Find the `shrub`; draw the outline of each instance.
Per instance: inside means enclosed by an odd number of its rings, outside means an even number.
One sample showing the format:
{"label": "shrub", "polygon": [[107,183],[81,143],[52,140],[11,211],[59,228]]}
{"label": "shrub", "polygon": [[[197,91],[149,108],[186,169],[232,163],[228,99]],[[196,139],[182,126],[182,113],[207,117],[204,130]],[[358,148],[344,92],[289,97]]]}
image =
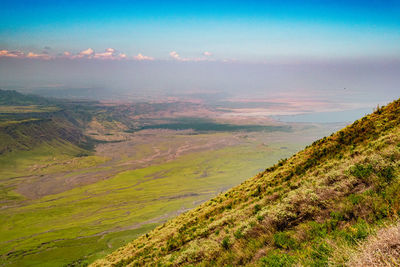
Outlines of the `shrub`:
{"label": "shrub", "polygon": [[254,214],[258,213],[261,209],[261,206],[258,204],[257,203],[254,207]]}
{"label": "shrub", "polygon": [[236,239],[239,239],[243,237],[242,231],[243,230],[239,229],[238,230],[234,232],[234,235]]}
{"label": "shrub", "polygon": [[361,240],[366,238],[369,234],[369,228],[367,223],[363,220],[359,220],[359,222],[354,226],[356,230],[355,237],[357,240]]}
{"label": "shrub", "polygon": [[326,236],[328,232],[327,229],[326,224],[316,223],[318,222],[312,221],[309,224],[310,228],[309,232],[310,238],[315,239],[313,238],[320,237],[324,237]]}
{"label": "shrub", "polygon": [[340,235],[349,243],[353,245],[356,244],[360,240],[362,240],[366,238],[369,234],[369,229],[368,225],[365,221],[360,219],[358,223],[357,223],[351,227],[344,231],[340,231],[339,234]]}
{"label": "shrub", "polygon": [[384,180],[384,181],[388,183],[392,182],[392,181],[395,177],[394,171],[395,172],[394,168],[392,166],[388,166],[379,171],[378,176]]}
{"label": "shrub", "polygon": [[182,246],[182,244],[179,239],[173,238],[175,237],[170,237],[167,241],[167,251],[172,251],[179,247],[181,244]]}
{"label": "shrub", "polygon": [[222,247],[226,250],[228,250],[230,246],[230,242],[229,237],[226,236],[223,240],[222,243]]}
{"label": "shrub", "polygon": [[372,165],[370,164],[364,166],[363,164],[356,164],[350,168],[350,173],[354,176],[358,178],[363,179],[368,178],[371,174],[373,170]]}
{"label": "shrub", "polygon": [[362,198],[362,196],[361,195],[351,194],[348,198],[350,202],[354,205],[359,204],[361,202]]}
{"label": "shrub", "polygon": [[295,262],[294,257],[291,256],[285,253],[282,253],[278,251],[274,250],[275,251],[270,251],[266,257],[261,258],[260,263],[261,266],[276,267],[281,267],[292,266]]}
{"label": "shrub", "polygon": [[312,262],[308,265],[313,266],[328,266],[328,262],[332,249],[329,245],[325,243],[322,243],[317,246],[313,246],[313,249],[310,256],[311,256]]}
{"label": "shrub", "polygon": [[273,235],[274,244],[277,248],[288,249],[293,249],[297,248],[297,242],[288,234],[284,232],[278,232]]}

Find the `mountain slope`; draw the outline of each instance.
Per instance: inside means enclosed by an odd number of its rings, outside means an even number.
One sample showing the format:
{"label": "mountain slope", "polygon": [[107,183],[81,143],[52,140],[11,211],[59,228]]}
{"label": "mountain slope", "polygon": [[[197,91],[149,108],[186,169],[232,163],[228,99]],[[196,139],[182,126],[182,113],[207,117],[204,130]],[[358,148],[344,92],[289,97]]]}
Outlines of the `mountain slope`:
{"label": "mountain slope", "polygon": [[25,95],[13,90],[1,90],[0,88],[0,105],[46,105],[51,103],[51,101],[43,97],[38,96],[34,95]]}
{"label": "mountain slope", "polygon": [[279,163],[227,192],[216,197],[166,223],[101,260],[96,261],[92,266],[193,265],[207,266],[218,265],[248,265],[289,266],[295,264],[314,266],[325,266],[329,263],[344,264],[352,257],[349,252],[365,239],[384,222],[395,221],[400,212],[400,100],[396,101],[357,121],[340,131],[318,141],[290,158]]}
{"label": "mountain slope", "polygon": [[90,148],[90,139],[85,136],[82,129],[87,120],[84,114],[80,114],[71,110],[65,109],[59,102],[55,102],[38,96],[28,95],[24,95],[15,91],[0,90],[0,156],[11,152],[22,151],[27,151],[44,144],[49,144],[62,143],[79,147],[83,149]]}

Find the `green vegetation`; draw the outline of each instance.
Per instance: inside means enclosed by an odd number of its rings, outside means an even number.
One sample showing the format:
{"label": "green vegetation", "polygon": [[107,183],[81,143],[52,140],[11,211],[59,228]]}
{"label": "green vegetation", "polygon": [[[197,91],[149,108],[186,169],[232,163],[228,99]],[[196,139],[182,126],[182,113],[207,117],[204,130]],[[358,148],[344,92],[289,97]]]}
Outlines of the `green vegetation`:
{"label": "green vegetation", "polygon": [[[148,167],[135,170],[122,172],[110,179],[27,202],[22,206],[10,207],[0,210],[0,242],[1,246],[0,253],[8,266],[43,266],[43,260],[50,266],[69,264],[79,261],[90,263],[154,228],[164,221],[216,195],[222,191],[241,182],[245,178],[258,172],[260,166],[270,164],[291,151],[278,149],[283,145],[278,143],[262,149],[256,144],[249,144],[223,148],[212,151],[196,152],[166,163],[154,164]],[[33,160],[38,164],[45,162],[50,151],[45,150],[50,147],[15,153],[14,168],[7,169],[9,177],[15,169],[24,170],[23,165],[28,172]],[[70,155],[54,151],[52,160],[59,163],[40,169],[40,173],[52,173],[68,168],[76,168],[71,163],[65,166],[61,163],[72,159]],[[172,250],[180,245],[179,239],[167,245],[166,249]],[[138,159],[147,153],[148,147],[142,146],[143,152],[137,154]],[[75,158],[80,165],[92,157]],[[190,135],[189,138],[205,138],[203,135]],[[101,164],[101,159],[96,159],[92,164]],[[14,201],[23,199],[21,195]],[[71,149],[71,154],[78,152]],[[4,162],[5,170],[8,163]],[[8,191],[10,195],[14,191]]]}
{"label": "green vegetation", "polygon": [[207,119],[185,118],[178,119],[172,120],[170,123],[166,123],[150,125],[144,126],[139,129],[159,129],[182,130],[186,130],[190,129],[199,132],[209,132],[207,131],[216,132],[224,132],[243,131],[247,132],[262,131],[270,132],[275,131],[290,131],[292,127],[288,126],[271,126],[249,125],[240,125],[217,123]]}
{"label": "green vegetation", "polygon": [[[97,103],[26,99],[24,95],[12,94],[20,100],[13,99],[12,106],[1,106],[0,123],[0,255],[2,264],[9,266],[85,266],[102,257],[140,236],[147,241],[138,244],[137,249],[146,249],[146,243],[153,244],[154,234],[148,232],[181,213],[193,208],[259,172],[263,166],[270,166],[280,158],[288,157],[305,145],[297,137],[308,136],[295,127],[219,124],[207,119],[169,118],[162,120],[147,117],[149,112],[159,112],[176,105],[186,108],[185,104],[156,104],[140,103],[130,106],[102,106]],[[227,263],[236,264],[236,253],[242,245],[248,244],[246,254],[268,243],[274,246],[264,253],[260,253],[256,264],[286,264],[298,262],[297,257],[291,252],[303,249],[295,231],[282,227],[275,232],[267,232],[268,239],[249,238],[249,229],[264,224],[268,217],[265,211],[266,186],[261,182],[248,188],[240,201],[236,200],[237,196],[223,195],[213,199],[211,203],[217,210],[198,217],[196,210],[192,211],[197,221],[186,220],[180,221],[177,230],[164,232],[167,236],[160,235],[162,247],[152,249],[161,265],[196,263],[208,260],[216,265],[221,263],[214,253],[219,253],[228,259]],[[371,164],[373,171],[363,178],[371,182],[382,182],[392,185],[396,182],[397,167],[381,167],[378,176],[374,175],[375,165]],[[165,120],[167,126],[197,130],[176,133],[167,138],[166,131],[145,131],[137,133],[144,125],[153,125]],[[316,236],[328,235],[331,225],[340,224],[346,214],[338,211],[329,227],[324,224],[312,225]],[[325,261],[332,251],[324,246],[309,246],[315,258]],[[360,226],[358,235],[353,235],[352,231],[342,231],[338,237],[349,240],[363,236],[371,231]],[[269,186],[271,201],[280,199],[278,181]],[[254,220],[248,221],[236,213],[240,204]],[[354,191],[349,202],[359,205],[363,198]],[[104,145],[109,149],[100,153],[93,151],[94,144]],[[286,182],[304,170],[299,167],[285,178]],[[287,166],[289,160],[281,160],[275,168]],[[117,264],[122,265],[133,261],[124,257]],[[347,166],[346,175],[353,173],[353,167]],[[222,223],[219,214],[229,214]],[[190,246],[181,254],[181,247]],[[135,119],[143,113],[144,119]],[[243,224],[237,225],[237,220],[242,220]],[[296,143],[291,142],[296,135]],[[134,134],[126,133],[133,129]],[[297,188],[294,183],[290,188]]]}
{"label": "green vegetation", "polygon": [[[93,140],[85,136],[82,129],[90,118],[86,113],[78,109],[69,107],[67,110],[64,105],[59,101],[52,101],[38,96],[28,95],[24,95],[14,91],[8,91],[0,90],[0,156],[19,151],[29,151],[41,146],[53,146],[58,143],[63,144],[63,146],[76,146],[85,150],[89,150],[93,148]],[[90,153],[88,151],[80,153]]]}
{"label": "green vegetation", "polygon": [[50,112],[54,112],[59,110],[60,109],[54,106],[42,106],[34,105],[30,105],[28,106],[0,106],[0,114],[11,114],[30,113],[39,113]]}
{"label": "green vegetation", "polygon": [[92,266],[141,266],[196,265],[200,266],[221,265],[287,266],[298,265],[313,266],[344,265],[351,262],[355,250],[386,223],[397,223],[400,212],[400,99],[385,107],[378,108],[376,112],[357,121],[338,132],[315,142],[310,146],[290,158],[281,161],[238,186],[165,223],[104,258],[95,262]]}
{"label": "green vegetation", "polygon": [[1,90],[0,88],[0,105],[3,106],[3,105],[10,106],[20,106],[41,105],[48,105],[51,101],[45,98],[39,96],[33,95],[25,95],[12,90]]}

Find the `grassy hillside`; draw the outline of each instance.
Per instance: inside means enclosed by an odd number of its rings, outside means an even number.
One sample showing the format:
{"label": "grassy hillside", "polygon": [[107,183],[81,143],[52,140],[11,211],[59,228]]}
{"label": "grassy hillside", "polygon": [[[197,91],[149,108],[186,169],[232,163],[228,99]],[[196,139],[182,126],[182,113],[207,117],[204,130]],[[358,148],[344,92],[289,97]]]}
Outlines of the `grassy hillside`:
{"label": "grassy hillside", "polygon": [[0,157],[9,153],[21,151],[29,151],[43,145],[54,145],[57,143],[67,144],[83,149],[91,148],[91,140],[83,134],[83,128],[89,119],[88,114],[78,111],[66,106],[66,103],[58,101],[53,101],[37,96],[21,94],[15,91],[10,91],[0,90]]}
{"label": "grassy hillside", "polygon": [[47,105],[51,102],[47,99],[39,96],[33,95],[25,95],[13,90],[1,90],[0,88],[0,105],[10,105],[8,106],[16,105],[20,106],[35,105]]}
{"label": "grassy hillside", "polygon": [[[369,235],[377,230],[385,232],[393,231],[391,227],[381,228],[387,224],[395,224],[400,213],[400,100],[398,100],[357,121],[335,134],[317,141],[307,148],[286,160],[282,160],[272,167],[226,192],[158,227],[154,230],[104,258],[95,262],[93,266],[193,265],[198,266],[231,265],[289,266],[298,264],[309,266],[326,266],[330,264],[339,265],[363,261],[358,259],[363,252],[359,244],[365,243],[364,248],[372,247]],[[391,251],[392,264],[399,264],[396,253]]]}

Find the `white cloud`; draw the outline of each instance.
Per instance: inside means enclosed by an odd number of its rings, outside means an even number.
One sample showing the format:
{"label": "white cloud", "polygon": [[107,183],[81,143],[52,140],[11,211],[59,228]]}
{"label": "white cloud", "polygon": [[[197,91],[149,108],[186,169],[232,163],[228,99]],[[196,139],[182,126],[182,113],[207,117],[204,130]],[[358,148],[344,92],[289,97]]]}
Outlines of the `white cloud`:
{"label": "white cloud", "polygon": [[19,51],[0,50],[0,57],[8,57],[17,58],[21,58],[25,56],[23,52]]}
{"label": "white cloud", "polygon": [[26,56],[26,58],[42,59],[50,59],[51,57],[50,55],[46,54],[37,54],[33,52],[29,52]]}
{"label": "white cloud", "polygon": [[[123,59],[127,58],[126,54],[118,52],[116,49],[112,48],[106,48],[104,52],[100,53],[96,53],[92,50],[93,51],[88,51],[88,54],[90,54],[89,58],[98,59],[116,60]],[[81,51],[80,55],[82,53]],[[91,54],[89,53],[92,52]]]}
{"label": "white cloud", "polygon": [[94,54],[94,50],[92,48],[88,48],[88,49],[81,51],[78,55],[82,57],[88,56],[89,57],[93,55]]}
{"label": "white cloud", "polygon": [[176,60],[181,60],[181,58],[179,54],[175,51],[173,51],[169,53],[170,57],[171,57]]}
{"label": "white cloud", "polygon": [[18,51],[0,50],[0,57],[20,58],[24,58],[43,59],[51,59],[52,57],[48,54],[43,53],[39,54],[32,52],[28,52],[26,55],[24,52]]}
{"label": "white cloud", "polygon": [[137,54],[139,55],[133,56],[134,59],[140,61],[149,60],[151,61],[155,59],[152,57],[146,56],[141,54],[141,53]]}
{"label": "white cloud", "polygon": [[209,58],[212,54],[212,53],[205,51],[207,52],[204,52],[202,57],[188,58],[190,57],[182,57],[175,51],[173,51],[169,53],[169,54],[171,58],[178,61],[193,62],[210,61],[216,61],[213,59]]}

